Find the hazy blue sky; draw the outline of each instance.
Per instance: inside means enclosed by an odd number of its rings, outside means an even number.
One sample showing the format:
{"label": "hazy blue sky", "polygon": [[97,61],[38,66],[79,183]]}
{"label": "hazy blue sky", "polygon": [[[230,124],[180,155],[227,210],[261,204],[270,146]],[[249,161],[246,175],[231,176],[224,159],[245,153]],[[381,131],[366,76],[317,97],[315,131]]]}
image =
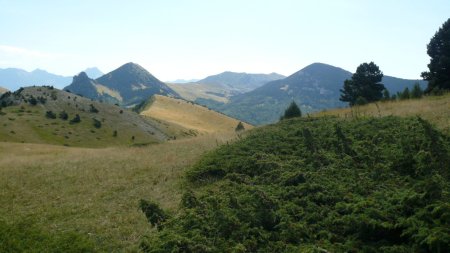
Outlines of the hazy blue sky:
{"label": "hazy blue sky", "polygon": [[140,64],[161,80],[170,80],[180,78],[199,78],[227,70],[240,72],[263,73],[276,72],[289,75],[313,62],[322,62],[341,67],[353,72],[360,63],[373,60],[385,74],[408,78],[419,78],[421,71],[425,70],[429,59],[426,53],[426,45],[437,30],[450,16],[450,0],[350,0],[346,1],[256,0],[184,0],[136,1],[54,0],[50,1],[0,0],[0,68],[17,67],[31,70],[38,68],[65,75],[73,75],[87,67],[98,66],[103,72],[108,72],[129,61]]}

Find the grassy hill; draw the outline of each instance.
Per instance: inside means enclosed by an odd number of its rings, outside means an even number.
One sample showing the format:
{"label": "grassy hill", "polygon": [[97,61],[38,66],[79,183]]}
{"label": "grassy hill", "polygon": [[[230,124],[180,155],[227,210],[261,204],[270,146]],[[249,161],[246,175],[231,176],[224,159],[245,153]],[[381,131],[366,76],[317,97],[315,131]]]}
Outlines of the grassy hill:
{"label": "grassy hill", "polygon": [[333,109],[313,114],[313,116],[329,116],[329,115],[342,117],[346,118],[366,116],[388,116],[392,115],[399,116],[419,116],[427,120],[440,129],[449,134],[450,134],[450,92],[442,96],[427,96],[420,99],[399,100],[380,102],[376,104],[372,103],[367,105],[352,108]]}
{"label": "grassy hill", "polygon": [[231,145],[224,145],[204,157],[187,172],[187,185],[180,202],[180,210],[176,213],[167,212],[152,201],[143,201],[141,207],[147,217],[157,228],[157,232],[144,239],[140,248],[146,252],[167,252],[176,249],[185,252],[450,252],[450,170],[450,138],[437,130],[425,120],[416,117],[404,118],[390,116],[381,118],[343,119],[332,117],[293,119],[255,129],[245,138]]}
{"label": "grassy hill", "polygon": [[0,209],[0,252],[132,252],[137,245],[143,234],[152,232],[145,218],[138,208],[140,198],[149,198],[157,200],[167,210],[176,210],[181,196],[181,179],[185,169],[193,164],[206,152],[229,140],[234,136],[218,135],[195,137],[142,147],[125,147],[91,148],[67,147],[54,145],[0,142]]}
{"label": "grassy hill", "polygon": [[[233,133],[239,121],[227,116],[211,110],[205,107],[180,99],[171,98],[158,95],[154,95],[144,108],[140,109],[140,114],[158,121],[164,122],[170,124],[168,127],[175,136],[189,136],[193,134],[229,133]],[[244,123],[245,130],[253,127]]]}
{"label": "grassy hill", "polygon": [[[167,140],[167,135],[155,126],[158,124],[150,119],[145,119],[135,113],[116,106],[97,102],[63,91],[48,87],[29,87],[12,93],[6,93],[0,99],[0,103],[3,107],[0,114],[0,141],[5,142],[45,143],[71,146],[94,147],[100,147],[116,145],[126,145],[156,143]],[[72,122],[77,114],[80,118],[80,122]],[[60,117],[63,112],[67,113],[67,118]]]}

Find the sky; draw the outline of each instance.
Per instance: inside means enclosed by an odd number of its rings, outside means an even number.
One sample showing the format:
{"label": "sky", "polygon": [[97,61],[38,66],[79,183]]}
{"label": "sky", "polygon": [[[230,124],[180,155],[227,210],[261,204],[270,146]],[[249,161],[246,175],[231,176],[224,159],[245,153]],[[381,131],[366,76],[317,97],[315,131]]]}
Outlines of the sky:
{"label": "sky", "polygon": [[420,78],[420,73],[426,70],[430,59],[426,53],[426,46],[439,27],[450,17],[450,0],[309,0],[165,0],[129,1],[101,0],[0,0],[0,68],[16,67],[30,71],[37,68],[61,75],[72,76],[89,67],[95,66],[106,73],[128,62],[138,63],[159,79],[165,81],[179,79],[201,78],[226,71],[257,73],[268,73],[275,72],[285,75],[289,75],[314,62],[326,63],[354,72],[360,63],[374,61],[386,75],[413,79]]}

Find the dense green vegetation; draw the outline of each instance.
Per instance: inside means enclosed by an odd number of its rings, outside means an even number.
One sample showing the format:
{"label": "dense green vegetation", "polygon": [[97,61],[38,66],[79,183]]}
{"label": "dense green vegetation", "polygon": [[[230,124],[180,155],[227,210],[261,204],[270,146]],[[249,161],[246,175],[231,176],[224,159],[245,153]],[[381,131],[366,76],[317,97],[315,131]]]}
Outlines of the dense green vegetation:
{"label": "dense green vegetation", "polygon": [[142,207],[148,219],[153,218],[159,232],[148,236],[140,245],[145,252],[450,252],[450,169],[450,139],[421,118],[384,117],[349,120],[334,118],[294,118],[254,130],[245,138],[231,145],[226,145],[207,155],[187,173],[187,187],[181,201],[179,213],[168,214],[153,204]]}

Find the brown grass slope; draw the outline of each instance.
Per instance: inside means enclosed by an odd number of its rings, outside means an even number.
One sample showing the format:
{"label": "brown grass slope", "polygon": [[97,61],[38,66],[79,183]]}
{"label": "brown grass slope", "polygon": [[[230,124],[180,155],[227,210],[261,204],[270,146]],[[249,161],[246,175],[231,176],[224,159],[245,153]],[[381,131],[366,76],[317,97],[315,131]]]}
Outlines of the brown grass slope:
{"label": "brown grass slope", "polygon": [[[19,94],[13,95],[16,99],[14,105],[3,108],[0,114],[0,141],[9,142],[41,143],[88,147],[102,147],[116,145],[126,145],[156,143],[167,140],[167,134],[157,127],[157,123],[150,119],[146,119],[135,113],[113,105],[97,102],[68,92],[46,87],[29,87],[22,90]],[[45,98],[45,103],[39,102],[35,105],[30,104],[31,97],[38,98]],[[68,112],[69,120],[63,120],[58,117],[62,111]],[[69,123],[78,113],[82,121],[74,124]],[[56,114],[57,118],[53,119],[46,117],[46,111],[51,111]],[[94,127],[94,119],[101,122],[101,128]],[[92,105],[99,112],[94,112],[90,109]]]}
{"label": "brown grass slope", "polygon": [[209,135],[200,137],[179,140],[143,147],[114,147],[93,149],[89,148],[68,147],[44,144],[0,143],[0,206],[0,218],[10,223],[14,223],[31,218],[37,222],[37,226],[56,234],[68,231],[74,231],[89,236],[102,252],[127,252],[136,247],[141,236],[153,230],[137,205],[141,198],[155,200],[165,208],[174,210],[180,198],[180,180],[185,169],[198,160],[201,155],[234,136],[216,136]]}
{"label": "brown grass slope", "polygon": [[[200,134],[221,133],[234,132],[235,129],[239,122],[238,120],[196,104],[180,99],[176,99],[158,95],[155,95],[148,104],[140,113],[141,115],[170,124],[173,126],[178,126],[178,136],[183,135],[182,133],[188,131],[193,131]],[[245,129],[252,129],[251,125],[244,123]]]}
{"label": "brown grass slope", "polygon": [[440,96],[426,96],[420,99],[414,99],[390,101],[379,102],[378,104],[373,103],[362,106],[356,106],[352,108],[333,109],[313,114],[313,116],[323,116],[330,115],[349,118],[353,117],[370,116],[387,116],[391,115],[400,116],[419,116],[427,120],[433,124],[438,128],[449,134],[450,134],[450,93]]}

